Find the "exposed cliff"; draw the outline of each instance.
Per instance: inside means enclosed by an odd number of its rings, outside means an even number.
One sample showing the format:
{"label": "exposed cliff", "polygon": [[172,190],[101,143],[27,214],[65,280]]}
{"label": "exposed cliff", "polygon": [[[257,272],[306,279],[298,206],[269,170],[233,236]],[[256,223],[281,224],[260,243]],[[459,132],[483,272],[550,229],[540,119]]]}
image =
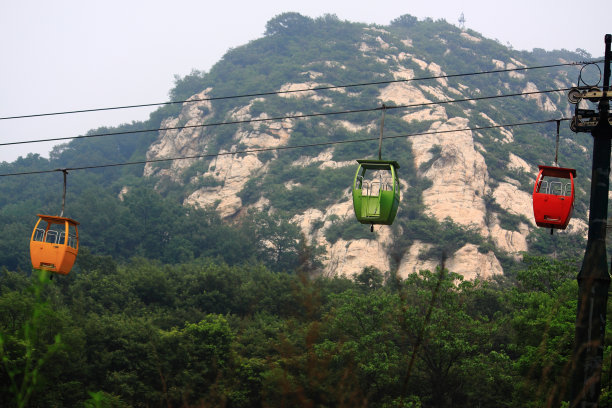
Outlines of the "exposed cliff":
{"label": "exposed cliff", "polygon": [[[427,22],[428,26],[404,26],[399,21],[387,27],[368,26],[320,18],[306,31],[292,25],[233,51],[201,80],[207,87],[191,97],[198,102],[185,103],[179,115],[163,121],[163,127],[184,128],[162,131],[146,155],[150,159],[211,153],[213,158],[174,161],[168,169],[147,165],[144,176],[165,178],[185,186],[184,204],[214,208],[227,220],[243,217],[249,207],[286,213],[300,228],[309,242],[326,248],[325,273],[351,275],[370,265],[384,271],[395,269],[403,276],[419,269],[433,269],[439,258],[440,239],[414,233],[416,225],[431,225],[443,232],[455,227],[460,232],[449,246],[447,267],[469,279],[503,273],[501,259],[519,258],[534,239],[530,191],[537,164],[550,164],[551,135],[535,139],[538,130],[503,125],[557,117],[568,108],[562,94],[534,94],[539,89],[570,86],[568,70],[556,70],[544,75],[530,71],[513,71],[480,77],[445,75],[530,66],[537,60],[531,54],[514,52],[473,32],[464,32],[443,22]],[[356,147],[342,144],[287,150],[277,149],[311,143],[375,138],[379,131],[379,113],[306,117],[300,115],[379,107],[384,103],[389,107],[406,106],[402,109],[388,109],[385,135],[394,139],[384,143],[383,156],[400,160],[403,202],[394,227],[376,227],[374,233],[352,237],[350,232],[330,238],[330,228],[355,224],[349,192],[356,159],[376,156],[372,143]],[[235,83],[235,90],[248,89],[245,78],[231,77],[249,69],[259,89],[281,93],[219,102],[204,99],[227,91],[229,82]],[[569,231],[580,236],[585,233],[584,206],[579,206]],[[520,92],[529,93],[510,102],[479,101],[478,97]],[[314,88],[363,82],[386,81],[386,84],[313,91]],[[216,122],[241,122],[233,125],[202,127],[188,126]],[[297,197],[293,206],[285,203],[290,195]],[[343,176],[338,183],[326,184],[339,174]],[[460,103],[440,103],[454,100],[467,100]]]}

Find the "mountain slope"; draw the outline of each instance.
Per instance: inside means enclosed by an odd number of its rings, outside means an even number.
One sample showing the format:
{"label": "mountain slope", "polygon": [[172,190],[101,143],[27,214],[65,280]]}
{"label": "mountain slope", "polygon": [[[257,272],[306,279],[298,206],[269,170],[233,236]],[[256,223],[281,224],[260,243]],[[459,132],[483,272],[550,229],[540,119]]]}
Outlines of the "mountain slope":
{"label": "mountain slope", "polygon": [[[525,250],[556,251],[565,245],[563,255],[572,256],[581,251],[585,227],[588,158],[587,138],[574,136],[564,127],[560,150],[560,165],[579,169],[576,212],[568,230],[551,237],[534,228],[530,196],[537,164],[553,164],[555,123],[524,126],[495,126],[563,118],[571,115],[564,92],[537,93],[571,86],[578,72],[576,67],[524,70],[511,69],[575,61],[581,56],[568,52],[516,52],[471,31],[465,32],[443,21],[417,21],[413,16],[402,16],[386,27],[343,22],[332,16],[313,19],[289,12],[269,21],[265,37],[230,51],[207,73],[195,72],[177,83],[175,96],[190,94],[194,102],[184,104],[180,114],[164,119],[161,127],[174,129],[161,132],[146,154],[148,159],[211,154],[211,158],[174,161],[164,168],[148,163],[143,175],[157,179],[158,189],[170,184],[181,185],[185,204],[213,208],[227,220],[245,217],[249,208],[284,213],[297,223],[309,241],[326,248],[325,274],[353,274],[370,265],[384,271],[396,269],[402,276],[422,268],[433,268],[444,253],[449,268],[469,278],[498,274]],[[375,108],[387,105],[384,134],[383,156],[401,164],[402,204],[393,227],[377,227],[373,235],[353,219],[350,191],[356,159],[377,156],[377,141],[285,150],[276,148],[374,138],[380,133],[380,111],[308,117],[303,115]],[[207,98],[275,90],[280,92],[380,81],[385,84],[266,95],[248,98],[213,100]],[[508,69],[509,72],[459,76],[446,75]],[[480,98],[522,93],[528,95],[494,99]],[[196,126],[225,122],[243,122],[237,124],[200,127]],[[464,99],[469,101],[450,103],[439,102]],[[401,105],[414,105],[408,108],[392,109]]]}
{"label": "mountain slope", "polygon": [[[566,63],[584,58],[584,54],[560,51],[517,52],[472,31],[463,31],[443,21],[420,20],[405,14],[386,27],[341,21],[329,15],[314,19],[288,12],[269,21],[263,37],[230,51],[208,72],[195,71],[177,81],[170,93],[172,100],[189,102],[164,106],[152,113],[148,121],[92,130],[87,135],[107,134],[98,138],[81,138],[55,148],[48,159],[33,155],[0,165],[1,174],[183,157],[188,159],[69,172],[67,214],[81,222],[82,247],[97,255],[109,255],[121,262],[138,255],[170,263],[215,256],[231,264],[259,261],[276,270],[316,269],[318,253],[325,252],[323,273],[351,275],[368,266],[405,275],[420,268],[431,269],[445,256],[448,268],[467,277],[486,276],[510,270],[523,251],[566,258],[583,254],[589,184],[591,136],[571,133],[562,121],[559,165],[578,169],[574,219],[567,231],[552,234],[533,225],[530,195],[538,164],[552,164],[555,153],[556,119],[572,116],[565,92],[553,91],[571,86],[581,66],[564,66],[520,70],[516,68]],[[3,221],[0,264],[10,269],[28,269],[27,241],[37,213],[58,214],[61,203],[61,172],[0,178],[0,217]],[[385,108],[383,158],[399,161],[402,201],[393,227],[376,227],[374,233],[354,219],[350,195],[357,159],[377,157],[383,104]],[[154,214],[164,214],[156,223],[149,222]],[[511,126],[536,120],[542,124]],[[228,248],[242,248],[235,255]]]}

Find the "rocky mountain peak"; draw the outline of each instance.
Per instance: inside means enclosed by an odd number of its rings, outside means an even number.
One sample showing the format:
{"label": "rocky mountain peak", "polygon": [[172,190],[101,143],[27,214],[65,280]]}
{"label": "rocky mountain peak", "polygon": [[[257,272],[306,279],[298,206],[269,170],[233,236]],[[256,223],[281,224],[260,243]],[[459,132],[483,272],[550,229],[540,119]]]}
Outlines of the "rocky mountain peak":
{"label": "rocky mountain peak", "polygon": [[[530,134],[520,128],[500,125],[547,117],[567,109],[560,95],[535,93],[554,83],[567,83],[567,72],[560,71],[548,77],[524,71],[513,71],[481,77],[447,77],[446,72],[472,72],[530,66],[536,59],[509,50],[472,32],[463,32],[447,24],[434,38],[403,26],[378,27],[316,20],[320,30],[351,32],[347,38],[308,30],[296,36],[290,25],[228,54],[209,74],[209,86],[193,95],[177,116],[165,119],[157,140],[147,151],[148,160],[210,153],[212,158],[174,161],[168,168],[148,164],[143,174],[186,184],[185,205],[214,208],[222,217],[229,220],[251,208],[285,212],[299,226],[307,240],[326,249],[323,274],[353,275],[369,265],[383,271],[394,269],[403,276],[420,269],[433,269],[439,260],[438,239],[414,233],[416,224],[431,225],[430,232],[440,231],[441,239],[456,230],[446,267],[470,279],[503,273],[500,257],[514,259],[529,249],[530,234],[534,231],[529,179],[538,165],[525,141]],[[372,234],[354,219],[350,195],[355,159],[376,155],[375,151],[341,144],[287,151],[278,149],[321,141],[375,138],[379,131],[379,113],[296,118],[301,115],[379,106],[406,107],[389,111],[385,136],[393,135],[393,141],[384,143],[385,154],[402,158],[400,177],[403,203],[394,226],[377,226]],[[222,86],[215,78],[249,71],[260,89],[280,92],[276,94],[237,99],[221,105],[206,99]],[[513,106],[479,101],[479,96],[504,94],[524,91],[525,97],[513,99]],[[388,80],[385,84],[318,91],[314,88],[362,82],[363,76],[375,81]],[[584,214],[578,213],[568,230],[575,234],[585,234]],[[279,196],[303,197],[298,206],[279,205]],[[188,127],[211,122],[244,121],[237,125]],[[341,173],[345,177],[330,187],[323,181]],[[249,78],[229,78],[238,85]],[[524,106],[522,115],[508,109]],[[287,81],[277,80],[285,74]]]}

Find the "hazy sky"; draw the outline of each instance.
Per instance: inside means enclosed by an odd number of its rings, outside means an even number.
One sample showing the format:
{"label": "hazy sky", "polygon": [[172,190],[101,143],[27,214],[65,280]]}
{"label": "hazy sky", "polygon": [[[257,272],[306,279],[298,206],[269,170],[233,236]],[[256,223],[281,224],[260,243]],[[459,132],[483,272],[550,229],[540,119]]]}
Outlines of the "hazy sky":
{"label": "hazy sky", "polygon": [[[520,50],[543,49],[584,49],[596,58],[604,54],[604,35],[611,32],[612,0],[591,2],[588,9],[575,0],[517,0],[513,1],[455,0],[420,1],[410,0],[386,0],[375,5],[373,1],[287,0],[246,1],[146,0],[26,0],[20,1],[0,0],[0,117],[167,101],[176,75],[184,76],[194,69],[207,71],[229,48],[244,44],[263,35],[266,21],[283,12],[294,11],[314,18],[329,13],[348,21],[385,24],[406,13],[420,18],[444,19],[449,23],[458,25],[459,16],[464,13],[466,27]],[[0,143],[33,139],[77,136],[100,126],[113,126],[134,120],[145,120],[153,109],[128,109],[130,110],[79,114],[43,118],[0,120]],[[38,143],[12,147],[0,146],[0,161],[12,161],[21,155],[34,152],[47,156],[53,143]],[[270,91],[262,83],[262,91]]]}

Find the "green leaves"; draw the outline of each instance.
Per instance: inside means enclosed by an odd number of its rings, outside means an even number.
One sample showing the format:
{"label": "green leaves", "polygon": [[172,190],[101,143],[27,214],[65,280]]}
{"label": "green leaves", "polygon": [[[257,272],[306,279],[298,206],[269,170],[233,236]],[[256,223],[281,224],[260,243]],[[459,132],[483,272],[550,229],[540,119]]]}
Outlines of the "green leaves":
{"label": "green leaves", "polygon": [[[0,306],[3,316],[10,316],[10,330],[5,329],[6,320],[0,327],[0,361],[2,365],[0,377],[5,379],[3,396],[0,401],[9,402],[19,408],[28,406],[33,394],[44,386],[46,367],[50,361],[63,347],[61,336],[50,321],[58,321],[57,316],[51,308],[47,299],[48,272],[38,271],[37,279],[29,288],[33,294],[27,302],[18,302],[17,305],[28,306],[23,309],[7,303],[5,297],[1,298]],[[22,323],[15,316],[24,312]]]}
{"label": "green leaves", "polygon": [[[114,264],[107,259],[86,253],[82,269],[60,280],[38,282],[18,273],[3,271],[0,275],[0,404],[10,406],[29,401],[31,405],[104,407],[229,405],[239,407],[297,405],[394,407],[399,406],[489,406],[515,408],[558,405],[567,393],[566,377],[572,346],[577,291],[573,264],[540,257],[527,257],[520,269],[495,281],[464,282],[460,276],[441,269],[394,278],[368,268],[350,280],[341,277],[308,279],[304,273],[290,275],[271,271],[261,265],[231,266],[207,260],[172,266],[140,258],[125,264]],[[268,228],[279,228],[284,219],[270,216]],[[601,399],[610,398],[606,387]],[[610,369],[604,367],[604,383]],[[605,344],[607,362],[610,346]]]}

